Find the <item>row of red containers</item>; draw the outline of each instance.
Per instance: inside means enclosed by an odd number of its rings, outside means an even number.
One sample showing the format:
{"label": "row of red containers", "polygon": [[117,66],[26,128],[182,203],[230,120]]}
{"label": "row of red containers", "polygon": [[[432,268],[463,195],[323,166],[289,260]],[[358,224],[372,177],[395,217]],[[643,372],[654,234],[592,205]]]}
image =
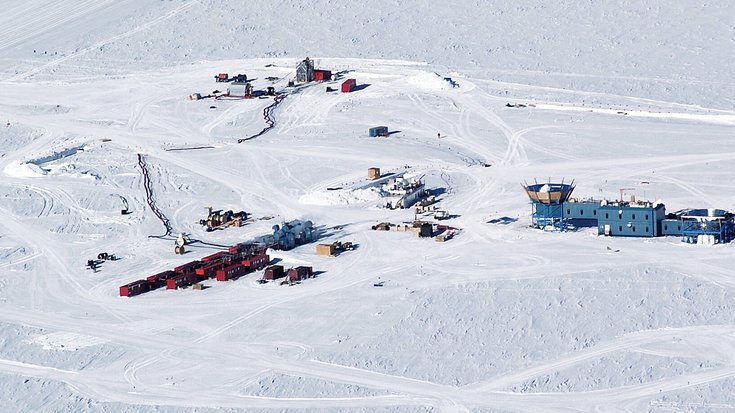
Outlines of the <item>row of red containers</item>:
{"label": "row of red containers", "polygon": [[285,271],[283,265],[273,265],[265,269],[263,279],[268,280],[275,280],[280,278],[287,277],[289,281],[297,281],[312,277],[313,275],[312,267],[302,266],[291,268]]}
{"label": "row of red containers", "polygon": [[[236,246],[227,251],[219,252],[203,258],[200,260],[191,262],[175,267],[173,271],[166,271],[150,276],[143,280],[138,280],[120,287],[119,290],[120,296],[133,296],[165,286],[169,289],[175,289],[193,284],[201,280],[214,277],[219,281],[224,281],[236,278],[266,266],[270,261],[269,256],[262,250],[254,253],[250,252],[239,252]],[[229,252],[235,247],[235,252]]]}

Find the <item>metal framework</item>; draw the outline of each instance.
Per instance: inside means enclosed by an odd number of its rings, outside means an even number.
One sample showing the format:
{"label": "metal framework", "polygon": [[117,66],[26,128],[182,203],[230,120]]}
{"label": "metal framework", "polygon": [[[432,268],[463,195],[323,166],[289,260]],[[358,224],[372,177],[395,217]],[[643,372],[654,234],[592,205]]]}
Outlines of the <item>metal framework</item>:
{"label": "metal framework", "polygon": [[563,232],[567,230],[569,226],[568,218],[565,216],[563,205],[569,198],[574,188],[574,183],[566,184],[562,181],[561,183],[540,183],[536,182],[532,185],[524,184],[523,186],[532,204],[532,226],[536,228],[544,230],[548,229],[557,230]]}

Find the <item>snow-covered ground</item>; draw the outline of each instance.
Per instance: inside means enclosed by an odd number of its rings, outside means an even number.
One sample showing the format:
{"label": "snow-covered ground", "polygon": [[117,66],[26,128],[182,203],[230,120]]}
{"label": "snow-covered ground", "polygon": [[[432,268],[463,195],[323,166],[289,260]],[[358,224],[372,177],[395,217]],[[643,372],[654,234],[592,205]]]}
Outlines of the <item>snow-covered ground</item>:
{"label": "snow-covered ground", "polygon": [[[733,7],[724,1],[685,7],[635,1],[617,5],[549,5],[544,2],[461,2],[455,6],[381,0],[366,6],[325,1],[251,4],[241,9],[221,1],[108,1],[8,2],[0,19],[0,309],[0,403],[5,411],[215,412],[224,411],[427,412],[727,411],[735,409],[735,279],[732,244],[710,247],[682,244],[678,238],[632,239],[598,237],[593,229],[558,234],[530,230],[530,205],[519,183],[536,179],[576,180],[576,196],[618,198],[620,187],[639,198],[661,199],[671,212],[685,207],[735,209],[733,75],[727,63],[734,47]],[[206,281],[206,290],[158,290],[130,298],[118,298],[118,286],[215,252],[218,247],[252,239],[291,219],[311,219],[322,231],[324,241],[353,241],[358,247],[337,257],[316,256],[313,244],[270,254],[284,266],[312,265],[319,275],[294,287],[257,283],[259,272],[231,282]],[[445,243],[417,238],[409,232],[370,231],[375,223],[412,221],[414,211],[381,209],[381,194],[366,187],[368,168],[424,177],[460,234]],[[217,72],[246,73],[257,89],[284,89],[298,61],[309,54],[320,66],[356,78],[361,90],[348,94],[325,92],[324,82],[291,91],[273,113],[276,127],[258,138],[236,143],[264,129],[263,110],[273,99],[189,101],[186,96],[226,88],[212,79]],[[173,240],[156,238],[166,231],[147,205],[139,153],[148,166],[157,205],[175,229],[210,244],[193,244],[183,257],[173,254]],[[206,233],[199,223],[209,207],[249,211],[256,219],[244,227]],[[119,257],[92,273],[84,264],[104,250]],[[391,137],[368,138],[368,127],[388,125]],[[124,196],[132,213],[120,215]]]}

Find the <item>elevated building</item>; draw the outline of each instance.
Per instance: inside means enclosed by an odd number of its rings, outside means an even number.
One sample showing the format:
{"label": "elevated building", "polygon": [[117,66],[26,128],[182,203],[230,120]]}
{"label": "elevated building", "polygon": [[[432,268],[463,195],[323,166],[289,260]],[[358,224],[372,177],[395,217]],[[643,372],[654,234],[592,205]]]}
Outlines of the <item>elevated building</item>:
{"label": "elevated building", "polygon": [[561,183],[536,183],[532,185],[524,184],[524,188],[532,204],[532,226],[539,229],[554,229],[562,231],[566,230],[569,223],[565,213],[563,205],[569,198],[574,189],[573,183],[567,184]]}
{"label": "elevated building", "polygon": [[532,226],[541,229],[553,229],[564,231],[570,228],[597,227],[599,235],[612,236],[639,237],[681,236],[683,242],[709,245],[732,242],[735,238],[735,215],[722,209],[686,209],[667,215],[664,204],[645,201],[635,201],[632,197],[631,202],[598,200],[576,200],[570,197],[575,186],[571,184],[551,183],[523,185],[532,205]]}

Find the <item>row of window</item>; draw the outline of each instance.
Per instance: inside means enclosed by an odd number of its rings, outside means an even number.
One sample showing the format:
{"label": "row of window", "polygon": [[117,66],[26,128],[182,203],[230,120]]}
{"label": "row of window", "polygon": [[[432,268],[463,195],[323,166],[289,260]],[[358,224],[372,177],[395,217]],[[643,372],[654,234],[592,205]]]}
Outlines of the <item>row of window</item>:
{"label": "row of window", "polygon": [[[619,226],[619,232],[622,233],[623,231],[623,226]],[[636,227],[634,226],[631,227],[632,232],[636,232]],[[649,227],[645,227],[645,233],[648,233],[649,231]]]}
{"label": "row of window", "polygon": [[[585,210],[581,209],[579,211],[579,215],[582,216],[584,215],[584,211]],[[567,208],[567,215],[571,215],[571,210]],[[605,219],[609,219],[609,213],[605,213]],[[618,213],[618,218],[622,220],[622,213]],[[636,215],[632,213],[632,218],[630,219],[634,220],[636,219]],[[645,213],[645,218],[643,219],[647,220],[649,219],[649,215]],[[596,210],[593,210],[593,216],[596,216]]]}

